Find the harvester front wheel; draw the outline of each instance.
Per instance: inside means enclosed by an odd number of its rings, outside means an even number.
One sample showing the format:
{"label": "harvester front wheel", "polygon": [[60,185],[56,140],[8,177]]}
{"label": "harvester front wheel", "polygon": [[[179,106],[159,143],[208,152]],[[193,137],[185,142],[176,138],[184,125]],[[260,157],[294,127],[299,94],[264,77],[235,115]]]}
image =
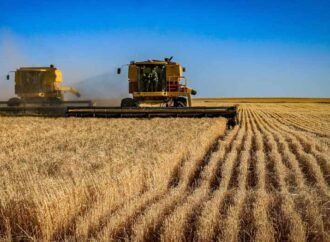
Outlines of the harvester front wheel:
{"label": "harvester front wheel", "polygon": [[16,97],[12,98],[10,98],[7,103],[8,106],[12,107],[19,106],[21,103],[21,99]]}
{"label": "harvester front wheel", "polygon": [[63,104],[63,102],[61,98],[52,98],[48,99],[45,103],[44,101],[44,104],[52,106],[58,106],[62,104]]}
{"label": "harvester front wheel", "polygon": [[139,106],[137,101],[131,98],[125,98],[121,100],[121,107],[124,108],[138,107]]}
{"label": "harvester front wheel", "polygon": [[174,102],[174,106],[177,107],[186,107],[187,105],[187,99],[183,97],[179,97],[175,99]]}

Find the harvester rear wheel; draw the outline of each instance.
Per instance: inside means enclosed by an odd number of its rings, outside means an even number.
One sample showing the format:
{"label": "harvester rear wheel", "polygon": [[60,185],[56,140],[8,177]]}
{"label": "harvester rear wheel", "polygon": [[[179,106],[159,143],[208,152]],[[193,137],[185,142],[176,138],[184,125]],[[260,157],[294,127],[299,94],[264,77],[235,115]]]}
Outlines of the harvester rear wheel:
{"label": "harvester rear wheel", "polygon": [[121,107],[123,108],[138,107],[139,105],[137,101],[131,98],[125,98],[121,100]]}
{"label": "harvester rear wheel", "polygon": [[12,107],[19,106],[21,103],[21,99],[16,97],[12,97],[14,98],[10,98],[7,103],[8,106]]}

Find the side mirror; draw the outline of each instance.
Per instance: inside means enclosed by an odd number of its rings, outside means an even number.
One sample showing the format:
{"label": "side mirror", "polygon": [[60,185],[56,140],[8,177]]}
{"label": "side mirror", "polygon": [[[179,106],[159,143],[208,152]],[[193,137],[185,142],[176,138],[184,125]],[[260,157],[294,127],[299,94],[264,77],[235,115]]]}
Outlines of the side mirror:
{"label": "side mirror", "polygon": [[117,73],[118,75],[121,74],[121,68],[117,68]]}
{"label": "side mirror", "polygon": [[6,77],[7,81],[8,80],[10,79],[10,75],[8,74]]}
{"label": "side mirror", "polygon": [[184,66],[182,69],[183,72],[186,72],[186,68]]}

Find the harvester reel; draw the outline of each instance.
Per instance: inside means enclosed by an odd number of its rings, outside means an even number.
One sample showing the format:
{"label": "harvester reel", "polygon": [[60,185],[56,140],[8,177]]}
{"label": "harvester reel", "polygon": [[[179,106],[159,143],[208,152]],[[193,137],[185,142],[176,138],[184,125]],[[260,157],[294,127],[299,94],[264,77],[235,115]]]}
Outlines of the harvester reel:
{"label": "harvester reel", "polygon": [[12,97],[14,98],[10,98],[7,103],[7,105],[11,107],[20,106],[21,102],[21,99],[16,97]]}
{"label": "harvester reel", "polygon": [[139,107],[139,103],[135,100],[132,98],[125,98],[121,100],[121,107],[124,108]]}

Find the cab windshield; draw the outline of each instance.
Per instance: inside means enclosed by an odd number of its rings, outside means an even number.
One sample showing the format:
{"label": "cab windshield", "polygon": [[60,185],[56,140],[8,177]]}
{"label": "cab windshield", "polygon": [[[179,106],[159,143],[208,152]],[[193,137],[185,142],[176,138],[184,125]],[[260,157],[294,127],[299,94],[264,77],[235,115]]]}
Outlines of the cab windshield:
{"label": "cab windshield", "polygon": [[138,70],[139,78],[138,77],[139,83],[139,90],[142,92],[156,92],[165,91],[166,87],[166,71],[165,65],[140,65],[142,66],[138,66]]}

